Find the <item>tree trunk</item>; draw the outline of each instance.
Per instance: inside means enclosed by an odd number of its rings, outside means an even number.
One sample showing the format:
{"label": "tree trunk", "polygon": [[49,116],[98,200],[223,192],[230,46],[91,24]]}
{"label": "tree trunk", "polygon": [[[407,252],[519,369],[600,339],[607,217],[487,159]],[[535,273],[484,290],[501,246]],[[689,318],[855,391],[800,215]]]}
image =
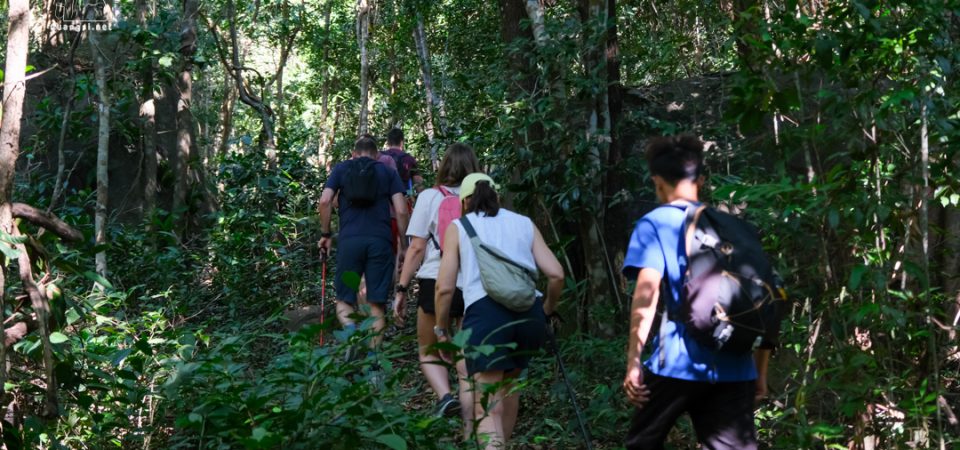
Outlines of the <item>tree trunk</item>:
{"label": "tree trunk", "polygon": [[420,69],[425,91],[426,121],[427,119],[426,130],[431,149],[430,155],[432,167],[436,170],[439,164],[437,148],[434,142],[433,110],[436,109],[441,136],[447,137],[449,131],[446,117],[445,104],[441,96],[435,88],[431,69],[429,48],[427,43],[424,24],[422,17],[418,16],[416,27],[413,31],[414,40],[420,65]]}
{"label": "tree trunk", "polygon": [[[228,19],[230,24],[230,39],[232,54],[231,53],[232,67],[226,60],[226,56],[222,53],[222,49],[218,49],[222,62],[227,70],[232,74],[237,87],[238,96],[241,102],[253,108],[260,116],[262,125],[259,146],[266,158],[269,166],[275,167],[277,162],[274,125],[274,114],[271,108],[262,100],[247,88],[243,75],[243,67],[240,61],[239,50],[239,41],[236,23],[237,19],[233,0],[227,0]],[[210,28],[216,35],[217,29],[211,25]],[[220,37],[215,36],[218,42]]]}
{"label": "tree trunk", "polygon": [[[505,45],[510,46],[520,43],[522,50],[518,52],[510,52],[506,57],[506,70],[505,79],[510,80],[517,80],[507,86],[508,95],[511,100],[529,102],[533,96],[537,85],[537,74],[532,62],[528,56],[534,49],[533,36],[529,27],[521,27],[521,22],[527,17],[526,0],[500,0],[499,4],[501,15],[500,32],[502,41]],[[536,154],[541,154],[545,133],[543,125],[540,121],[535,121],[524,130],[512,129],[513,140],[517,149],[527,149]],[[511,182],[518,184],[521,180],[521,176],[528,168],[529,164],[522,162],[510,171]],[[503,198],[504,206],[512,209],[512,196],[508,195]]]}
{"label": "tree trunk", "polygon": [[[605,187],[603,183],[604,164],[608,159],[609,148],[610,116],[608,96],[608,75],[606,71],[604,52],[607,46],[607,28],[608,6],[605,0],[580,0],[581,23],[583,31],[581,56],[583,61],[584,77],[589,80],[588,89],[579,96],[586,101],[584,127],[587,131],[586,138],[589,148],[586,179],[593,180],[589,188],[593,198],[592,205],[599,205],[593,214],[586,214],[581,224],[580,234],[589,283],[589,291],[592,295],[588,301],[598,305],[612,304],[619,296],[601,233],[604,222],[604,197]],[[590,323],[589,318],[590,305],[584,302],[578,313],[582,330],[586,331]],[[604,327],[603,334],[612,334],[613,328]]]}
{"label": "tree trunk", "polygon": [[[110,101],[107,89],[106,59],[104,58],[99,33],[88,29],[88,35],[95,66],[95,76],[98,93],[98,145],[96,170],[97,178],[97,199],[95,209],[95,244],[101,246],[106,244],[106,233],[108,205],[109,182],[108,175],[110,128]],[[107,278],[107,263],[105,251],[101,250],[95,256],[95,262],[96,272],[103,277]],[[99,289],[104,287],[98,284]]]}
{"label": "tree trunk", "polygon": [[185,232],[186,225],[189,221],[186,202],[191,179],[191,170],[190,166],[193,143],[193,118],[191,110],[192,102],[192,76],[193,60],[196,50],[196,20],[198,8],[198,0],[184,0],[183,5],[183,17],[181,23],[180,39],[181,69],[178,75],[178,88],[179,94],[176,117],[177,127],[177,144],[174,173],[175,177],[175,183],[172,212],[182,213],[179,233]]}
{"label": "tree trunk", "polygon": [[741,63],[745,69],[751,70],[754,68],[753,51],[752,47],[750,43],[751,38],[755,38],[759,39],[759,28],[757,20],[749,15],[750,9],[759,7],[759,0],[733,0],[733,24],[736,47]]}
{"label": "tree trunk", "polygon": [[438,166],[438,160],[437,149],[435,143],[435,131],[433,121],[433,115],[434,99],[432,75],[430,69],[429,57],[427,47],[422,18],[418,16],[416,26],[412,32],[418,59],[420,63],[420,69],[425,95],[425,130],[430,148],[430,156],[431,166],[435,171]]}
{"label": "tree trunk", "polygon": [[[13,221],[11,201],[16,164],[19,153],[19,144],[25,87],[25,74],[29,40],[30,18],[30,6],[28,0],[9,0],[7,9],[8,25],[4,85],[2,103],[2,117],[0,117],[0,231],[13,235]],[[5,323],[5,275],[6,265],[0,265],[0,324]],[[0,394],[5,392],[4,386],[7,379],[6,346],[0,346]]]}
{"label": "tree trunk", "polygon": [[233,126],[233,117],[237,95],[231,80],[229,73],[225,73],[224,82],[224,97],[220,113],[220,120],[221,128],[216,148],[219,156],[225,155],[229,148],[229,141],[232,134]]}
{"label": "tree trunk", "polygon": [[69,81],[67,85],[67,99],[62,114],[61,127],[58,140],[57,151],[58,162],[54,190],[48,207],[48,211],[55,209],[63,193],[66,182],[66,163],[65,148],[73,105],[77,98],[76,91],[75,54],[81,40],[81,36],[79,33],[71,45],[70,52],[67,58],[67,74]]}
{"label": "tree trunk", "polygon": [[[329,162],[328,153],[332,143],[332,129],[328,123],[329,113],[329,91],[331,82],[329,73],[324,76],[321,98],[320,128],[321,132],[319,137],[318,148],[318,156],[319,162],[323,167],[328,168]],[[332,3],[328,1],[324,17],[323,64],[327,64],[329,59],[330,23],[331,17]]]}
{"label": "tree trunk", "polygon": [[358,135],[368,134],[368,106],[370,82],[369,76],[370,66],[370,60],[368,46],[369,42],[371,17],[372,9],[371,0],[357,0],[357,22],[356,29],[361,61],[360,72],[360,107],[358,123]]}
{"label": "tree trunk", "polygon": [[[144,195],[143,214],[147,221],[147,230],[151,229],[152,218],[156,204],[156,194],[158,189],[157,180],[157,149],[156,126],[156,110],[154,96],[154,75],[153,58],[150,56],[151,64],[145,64],[141,73],[142,85],[140,100],[140,109],[139,113],[141,122],[142,146],[144,165]],[[151,15],[150,8],[147,0],[137,0],[137,16],[140,27],[144,30],[148,29],[148,19]],[[143,55],[149,54],[149,48],[143,47]]]}

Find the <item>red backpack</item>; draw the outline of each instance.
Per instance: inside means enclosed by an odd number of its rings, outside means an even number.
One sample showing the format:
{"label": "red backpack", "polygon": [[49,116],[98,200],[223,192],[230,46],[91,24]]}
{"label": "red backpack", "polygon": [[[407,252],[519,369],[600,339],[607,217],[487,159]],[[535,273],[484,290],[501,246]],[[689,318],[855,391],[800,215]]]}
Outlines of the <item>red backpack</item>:
{"label": "red backpack", "polygon": [[444,196],[439,207],[437,221],[437,233],[440,241],[431,233],[430,237],[437,249],[442,252],[445,233],[450,224],[461,216],[461,205],[459,196],[450,192],[438,185],[437,190]]}

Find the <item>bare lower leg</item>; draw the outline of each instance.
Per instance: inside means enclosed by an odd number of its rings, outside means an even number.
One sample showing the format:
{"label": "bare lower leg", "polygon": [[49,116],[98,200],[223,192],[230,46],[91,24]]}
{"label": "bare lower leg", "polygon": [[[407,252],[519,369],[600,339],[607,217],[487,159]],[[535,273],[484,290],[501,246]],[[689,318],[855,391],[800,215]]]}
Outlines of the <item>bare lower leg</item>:
{"label": "bare lower leg", "polygon": [[475,415],[474,394],[470,381],[467,374],[466,364],[464,359],[460,359],[456,364],[459,383],[459,393],[461,405],[461,415],[463,422],[463,432],[464,440],[468,440],[473,432]]}
{"label": "bare lower leg", "polygon": [[[513,388],[513,383],[504,387],[505,395],[503,399],[503,414],[502,418],[505,441],[509,441],[512,435],[517,420],[519,405],[519,392],[509,393]],[[520,374],[521,370],[515,370],[504,374],[504,380],[513,380]]]}
{"label": "bare lower leg", "polygon": [[337,300],[336,305],[336,314],[341,326],[345,327],[355,325],[354,319],[352,317],[356,311],[354,307],[348,303],[342,300]]}
{"label": "bare lower leg", "polygon": [[436,337],[433,330],[435,323],[435,316],[418,308],[417,311],[417,336],[419,348],[419,354],[420,368],[432,390],[433,390],[440,399],[451,391],[450,386],[447,368],[442,364],[442,360],[435,354],[429,354],[429,348],[436,343]]}
{"label": "bare lower leg", "polygon": [[[477,441],[487,450],[496,450],[504,448],[506,441],[503,425],[504,390],[500,388],[495,391],[487,401],[488,408],[484,409],[480,401],[476,402],[476,414],[480,419],[477,429]],[[475,395],[482,398],[485,386],[498,383],[503,380],[503,371],[489,371],[475,374],[476,388]]]}
{"label": "bare lower leg", "polygon": [[385,305],[381,304],[369,303],[371,315],[374,319],[373,328],[375,333],[371,341],[371,349],[375,350],[378,349],[383,339],[383,333],[386,326],[385,311]]}

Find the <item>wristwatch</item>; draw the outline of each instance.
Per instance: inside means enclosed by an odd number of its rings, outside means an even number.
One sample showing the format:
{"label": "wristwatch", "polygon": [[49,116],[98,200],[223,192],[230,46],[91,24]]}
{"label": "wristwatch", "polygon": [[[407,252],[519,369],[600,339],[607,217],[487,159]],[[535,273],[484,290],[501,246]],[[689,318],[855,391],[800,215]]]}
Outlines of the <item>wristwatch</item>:
{"label": "wristwatch", "polygon": [[396,292],[399,293],[404,293],[404,294],[408,292],[408,286],[403,285],[398,283],[395,287]]}
{"label": "wristwatch", "polygon": [[320,235],[321,238],[328,238],[332,237],[332,232],[321,232]]}
{"label": "wristwatch", "polygon": [[447,335],[447,330],[436,325],[433,328],[434,333],[438,338],[441,337],[446,337]]}

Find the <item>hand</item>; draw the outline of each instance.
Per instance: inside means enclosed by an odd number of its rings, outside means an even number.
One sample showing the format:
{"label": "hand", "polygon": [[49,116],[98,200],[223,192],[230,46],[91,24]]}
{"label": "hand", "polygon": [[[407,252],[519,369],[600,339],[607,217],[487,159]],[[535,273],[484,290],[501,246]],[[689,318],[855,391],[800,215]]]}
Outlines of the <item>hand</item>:
{"label": "hand", "polygon": [[322,237],[318,242],[318,246],[324,254],[328,254],[331,249],[332,245],[332,238],[328,237]]}
{"label": "hand", "polygon": [[393,313],[394,319],[398,326],[403,326],[405,322],[405,309],[406,294],[402,292],[396,292],[393,304]]}
{"label": "hand", "polygon": [[643,368],[638,364],[628,369],[623,385],[628,401],[636,407],[641,408],[650,400],[650,391],[643,382]]}
{"label": "hand", "polygon": [[768,392],[766,376],[759,376],[756,380],[755,405],[759,405],[762,401],[766,399]]}

